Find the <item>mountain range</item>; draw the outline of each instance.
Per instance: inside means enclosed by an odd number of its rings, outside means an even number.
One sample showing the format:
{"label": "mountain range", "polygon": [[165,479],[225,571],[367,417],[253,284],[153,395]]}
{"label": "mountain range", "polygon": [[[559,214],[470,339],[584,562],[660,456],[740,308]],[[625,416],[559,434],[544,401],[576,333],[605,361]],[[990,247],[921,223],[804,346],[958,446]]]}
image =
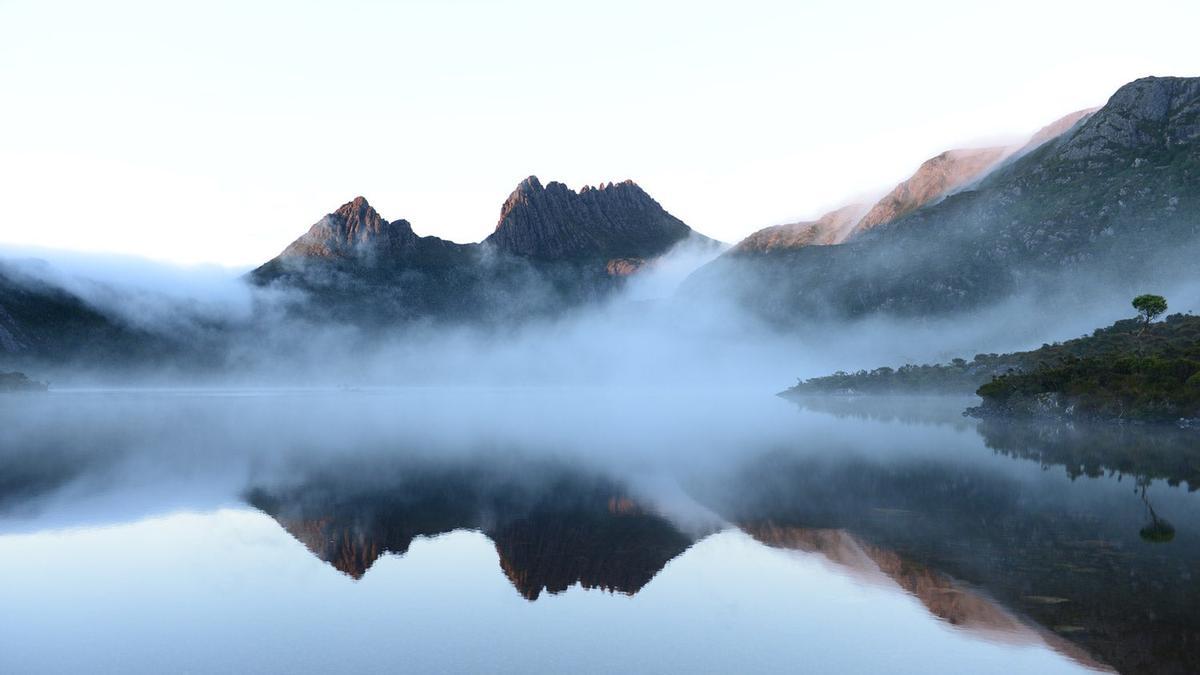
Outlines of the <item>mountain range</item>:
{"label": "mountain range", "polygon": [[527,473],[512,475],[502,468],[492,467],[495,474],[469,466],[439,467],[407,466],[393,475],[374,466],[368,482],[344,468],[331,475],[317,475],[296,486],[255,488],[247,495],[250,503],[269,515],[319,558],[353,579],[361,579],[382,555],[405,555],[414,540],[464,529],[478,530],[494,542],[502,570],[522,597],[533,602],[544,592],[560,593],[575,585],[631,595],[640,590],[671,560],[690,547],[694,541],[664,517],[637,504],[623,486],[609,479],[559,467],[531,467]]}
{"label": "mountain range", "polygon": [[300,289],[308,296],[298,307],[315,318],[325,318],[331,310],[336,318],[390,322],[418,319],[488,321],[509,321],[556,314],[588,301],[599,299],[621,286],[624,277],[651,263],[682,243],[713,250],[721,244],[701,235],[670,214],[633,181],[587,186],[577,192],[558,182],[543,184],[533,175],[522,181],[503,203],[494,232],[478,244],[459,244],[431,236],[417,236],[407,220],[386,221],[360,196],[322,218],[275,258],[253,271],[249,278],[258,285]]}
{"label": "mountain range", "polygon": [[[881,314],[926,317],[976,309],[1023,292],[1077,288],[1115,279],[1123,284],[1161,284],[1188,276],[1200,239],[1200,78],[1148,77],[1123,85],[1103,107],[1075,112],[1057,120],[1020,145],[945,151],[921,164],[913,174],[875,202],[847,205],[813,220],[760,229],[689,276],[677,296],[689,300],[722,299],[781,327],[794,326],[820,316],[849,317]],[[631,181],[573,189],[529,176],[504,200],[494,231],[480,243],[463,244],[416,234],[408,220],[387,220],[360,196],[321,218],[277,256],[246,275],[253,287],[283,291],[288,314],[313,322],[334,322],[386,329],[412,321],[506,325],[537,317],[552,317],[603,300],[682,245],[715,255],[723,245],[692,230]],[[0,260],[0,353],[55,358],[67,354],[170,353],[190,340],[130,326],[69,291],[36,281]]]}

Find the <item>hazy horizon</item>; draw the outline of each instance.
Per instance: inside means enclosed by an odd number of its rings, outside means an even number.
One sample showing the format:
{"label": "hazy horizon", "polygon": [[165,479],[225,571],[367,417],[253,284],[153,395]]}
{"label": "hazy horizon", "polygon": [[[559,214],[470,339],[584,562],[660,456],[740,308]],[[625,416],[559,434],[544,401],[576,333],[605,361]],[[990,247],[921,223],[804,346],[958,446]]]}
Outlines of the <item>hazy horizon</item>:
{"label": "hazy horizon", "polygon": [[977,8],[936,1],[900,7],[871,3],[795,7],[787,3],[608,5],[601,10],[534,1],[501,7],[475,2],[352,4],[329,8],[274,3],[209,5],[201,12],[137,2],[55,5],[10,1],[0,8],[0,82],[12,101],[0,133],[2,245],[123,254],[176,263],[245,267],[268,260],[320,217],[361,194],[388,220],[407,219],[418,233],[464,242],[480,240],[494,228],[503,198],[530,173],[573,187],[632,178],[673,214],[706,235],[731,243],[764,226],[812,217],[860,196],[885,191],[934,154],[950,148],[1013,141],[1072,111],[1102,104],[1121,84],[1145,75],[1194,75],[1200,68],[1190,37],[1192,5],[1162,1],[1133,14],[1073,3]]}

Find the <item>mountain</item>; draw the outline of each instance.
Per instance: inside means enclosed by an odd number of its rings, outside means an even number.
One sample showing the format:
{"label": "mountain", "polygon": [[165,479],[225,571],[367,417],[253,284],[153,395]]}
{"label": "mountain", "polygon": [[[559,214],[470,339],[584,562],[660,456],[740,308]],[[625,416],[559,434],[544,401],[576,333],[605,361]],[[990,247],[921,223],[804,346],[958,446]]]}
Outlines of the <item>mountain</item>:
{"label": "mountain", "polygon": [[550,182],[544,188],[535,176],[530,176],[520,183],[504,203],[496,230],[483,242],[505,253],[540,260],[578,260],[649,259],[661,255],[678,243],[690,237],[704,238],[666,211],[641,188],[632,181],[603,184],[597,187],[586,186],[576,193],[560,182]]}
{"label": "mountain", "polygon": [[726,255],[734,256],[841,243],[873,228],[901,217],[937,200],[977,179],[1002,161],[1012,150],[1005,147],[980,148],[948,150],[924,162],[913,175],[898,185],[872,205],[851,204],[827,213],[816,220],[772,226],[756,231],[734,246]]}
{"label": "mountain", "polygon": [[1195,189],[1200,172],[1200,78],[1149,78],[1126,84],[1101,108],[1060,135],[999,165],[973,185],[863,232],[839,245],[773,250],[759,256],[723,256],[693,274],[681,291],[694,297],[730,293],[734,302],[773,322],[789,326],[817,316],[850,317],[877,313],[928,317],[977,308],[1024,291],[1090,293],[1098,284],[1113,284],[1127,294],[1130,285],[1183,283],[1200,247],[1200,192]]}
{"label": "mountain", "polygon": [[828,245],[841,242],[861,219],[867,209],[864,205],[854,204],[827,213],[814,221],[805,221],[768,227],[758,231],[745,238],[729,251],[728,255],[740,255],[766,252],[776,249],[786,249],[814,245]]}
{"label": "mountain", "polygon": [[773,226],[754,232],[730,250],[729,255],[737,255],[808,246],[838,244],[863,232],[901,217],[937,200],[975,181],[1010,157],[1022,155],[1057,137],[1094,112],[1096,107],[1071,113],[1040,129],[1021,148],[1005,146],[948,150],[924,162],[913,175],[903,181],[872,205],[852,204],[828,213],[816,220]]}
{"label": "mountain", "polygon": [[406,220],[386,221],[360,196],[322,218],[275,258],[250,273],[253,283],[305,290],[309,300],[298,304],[296,310],[317,319],[340,319],[384,323],[414,319],[497,321],[536,315],[550,315],[603,297],[620,287],[623,279],[685,241],[699,246],[719,246],[667,212],[632,180],[574,191],[555,181],[544,186],[531,175],[505,201],[495,231],[480,244],[460,244],[429,236],[418,236]]}
{"label": "mountain", "polygon": [[388,261],[405,260],[429,261],[452,255],[466,247],[434,237],[419,237],[406,220],[386,221],[360,196],[324,217],[280,254],[280,258],[286,260],[317,258],[355,259],[361,262],[382,264]]}
{"label": "mountain", "polygon": [[1023,155],[1060,136],[1071,129],[1080,122],[1089,117],[1100,108],[1092,107],[1070,113],[1047,125],[1034,134],[1025,145],[1016,151],[1015,155]]}
{"label": "mountain", "polygon": [[989,147],[973,149],[960,149],[946,151],[924,162],[912,176],[898,185],[873,206],[848,234],[847,238],[908,214],[979,177],[983,173],[997,164],[1006,155],[1006,147]]}

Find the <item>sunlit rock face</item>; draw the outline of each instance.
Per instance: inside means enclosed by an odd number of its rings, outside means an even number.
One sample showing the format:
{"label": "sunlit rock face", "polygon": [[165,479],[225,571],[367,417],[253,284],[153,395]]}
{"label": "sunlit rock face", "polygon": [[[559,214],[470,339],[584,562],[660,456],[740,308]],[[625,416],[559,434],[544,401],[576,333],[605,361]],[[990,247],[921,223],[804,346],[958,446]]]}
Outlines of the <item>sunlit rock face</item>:
{"label": "sunlit rock face", "polygon": [[[901,186],[876,214],[899,214],[872,226],[870,213],[841,245],[779,249],[771,256],[722,256],[693,274],[681,289],[688,297],[733,296],[734,303],[773,323],[796,326],[820,317],[841,319],[875,315],[927,318],[968,312],[1000,304],[1023,293],[1069,297],[1125,287],[1170,287],[1194,282],[1187,273],[1200,249],[1200,193],[1195,188],[1200,169],[1200,78],[1144,78],[1121,87],[1103,108],[1051,126],[1065,131],[1033,148],[996,163],[996,151],[975,155],[948,154],[926,164],[920,179]],[[905,208],[964,178],[969,182],[904,214]]]}
{"label": "sunlit rock face", "polygon": [[827,245],[841,242],[856,225],[864,214],[867,208],[859,203],[828,212],[816,220],[785,224],[765,228],[752,234],[740,242],[729,252],[734,255],[743,254],[763,253],[778,249],[796,248],[813,245]]}
{"label": "sunlit rock face", "polygon": [[970,149],[958,149],[946,151],[924,162],[912,176],[898,185],[871,208],[847,235],[847,238],[908,214],[929,203],[977,179],[1001,160],[1007,153],[1005,146]]}
{"label": "sunlit rock face", "polygon": [[498,225],[484,243],[507,253],[539,260],[582,260],[647,259],[661,255],[693,233],[691,228],[665,210],[640,187],[632,181],[603,184],[597,187],[586,186],[577,193],[558,181],[543,186],[536,176],[530,176],[519,184],[503,204]]}
{"label": "sunlit rock face", "polygon": [[380,482],[357,483],[319,478],[288,489],[252,489],[247,501],[272,517],[316,556],[355,580],[359,580],[383,554],[404,555],[416,537],[437,535],[461,529],[480,530],[494,542],[502,571],[522,597],[535,601],[543,592],[560,593],[573,586],[632,594],[644,587],[670,560],[690,547],[694,540],[659,515],[638,505],[621,487],[601,478],[561,473],[527,480],[522,478],[491,480],[483,470],[417,471]]}
{"label": "sunlit rock face", "polygon": [[1123,87],[1115,93],[1108,103],[1088,119],[1054,154],[1065,160],[1096,159],[1101,161],[1119,156],[1122,152],[1133,151],[1148,153],[1143,159],[1149,163],[1151,153],[1190,149],[1200,141],[1200,78],[1151,77],[1138,80]]}
{"label": "sunlit rock face", "polygon": [[467,263],[468,246],[429,236],[418,236],[406,220],[386,221],[361,195],[323,217],[278,256],[255,271],[254,278],[261,281],[277,279],[285,269],[298,269],[306,265],[323,261],[347,263],[368,268],[388,267],[399,268],[407,266],[416,269],[449,261]]}
{"label": "sunlit rock face", "polygon": [[251,282],[301,293],[287,308],[304,319],[345,322],[372,327],[411,321],[489,324],[557,315],[578,306],[602,300],[621,288],[625,279],[660,260],[679,243],[686,242],[691,247],[720,247],[720,243],[700,235],[669,213],[632,181],[585,188],[576,193],[557,181],[544,186],[532,176],[521,183],[504,204],[494,233],[481,243],[459,244],[435,237],[417,235],[406,220],[387,221],[360,196],[324,217],[278,256],[250,273]]}
{"label": "sunlit rock face", "polygon": [[977,181],[1010,157],[1022,155],[1063,134],[1095,112],[1099,108],[1090,108],[1068,114],[1039,130],[1021,148],[1005,146],[948,150],[924,162],[915,173],[874,203],[848,205],[823,215],[815,221],[805,221],[767,227],[748,236],[731,249],[730,255],[766,252],[841,243],[859,234],[913,212]]}
{"label": "sunlit rock face", "polygon": [[435,249],[454,250],[463,246],[434,237],[419,237],[406,220],[387,221],[360,196],[338,208],[313,225],[310,230],[286,248],[279,257],[286,259],[309,258],[357,258],[369,263],[382,263],[402,259],[408,254],[416,253],[433,254]]}
{"label": "sunlit rock face", "polygon": [[1014,154],[1021,155],[1033,150],[1071,130],[1076,125],[1088,118],[1100,108],[1092,107],[1070,113],[1044,127],[1034,134],[1025,145]]}
{"label": "sunlit rock face", "polygon": [[282,256],[308,256],[327,257],[351,255],[366,247],[376,247],[383,243],[400,242],[415,235],[406,221],[401,220],[392,225],[382,218],[361,196],[343,205],[314,224],[307,233],[286,248]]}

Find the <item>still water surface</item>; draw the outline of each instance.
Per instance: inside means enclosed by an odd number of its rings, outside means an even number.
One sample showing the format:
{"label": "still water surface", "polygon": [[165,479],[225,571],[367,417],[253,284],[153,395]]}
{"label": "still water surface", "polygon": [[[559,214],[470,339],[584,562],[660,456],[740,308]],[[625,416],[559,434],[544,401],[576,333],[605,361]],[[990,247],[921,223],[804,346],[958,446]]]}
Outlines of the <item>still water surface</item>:
{"label": "still water surface", "polygon": [[813,400],[798,405],[758,394],[634,390],[414,389],[410,390],[65,392],[0,400],[0,672],[773,672],[1196,672],[1200,637],[1196,476],[1200,453],[1194,431],[985,424],[961,418],[964,399]]}

